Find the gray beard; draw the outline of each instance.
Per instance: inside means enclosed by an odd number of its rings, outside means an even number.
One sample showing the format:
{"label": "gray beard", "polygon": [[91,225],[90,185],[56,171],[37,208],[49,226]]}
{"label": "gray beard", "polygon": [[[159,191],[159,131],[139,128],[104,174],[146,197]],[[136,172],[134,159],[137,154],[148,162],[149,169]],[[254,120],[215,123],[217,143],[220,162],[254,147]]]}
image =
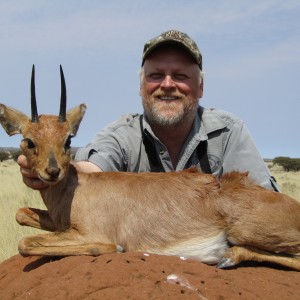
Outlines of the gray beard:
{"label": "gray beard", "polygon": [[156,125],[169,127],[180,126],[185,120],[186,115],[185,114],[184,110],[182,110],[176,115],[171,117],[163,116],[158,113],[154,107],[153,107],[149,109],[151,110],[145,110],[145,113],[147,117],[150,122]]}

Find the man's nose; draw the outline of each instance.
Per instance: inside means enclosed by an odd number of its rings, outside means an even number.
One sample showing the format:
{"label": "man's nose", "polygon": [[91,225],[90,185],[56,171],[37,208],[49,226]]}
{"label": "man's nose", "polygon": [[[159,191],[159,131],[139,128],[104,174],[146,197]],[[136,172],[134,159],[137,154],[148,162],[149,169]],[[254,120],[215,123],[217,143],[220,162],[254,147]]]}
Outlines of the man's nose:
{"label": "man's nose", "polygon": [[173,80],[171,75],[166,75],[162,82],[161,83],[161,87],[165,88],[169,89],[167,88],[172,88],[176,87],[176,85],[174,81]]}

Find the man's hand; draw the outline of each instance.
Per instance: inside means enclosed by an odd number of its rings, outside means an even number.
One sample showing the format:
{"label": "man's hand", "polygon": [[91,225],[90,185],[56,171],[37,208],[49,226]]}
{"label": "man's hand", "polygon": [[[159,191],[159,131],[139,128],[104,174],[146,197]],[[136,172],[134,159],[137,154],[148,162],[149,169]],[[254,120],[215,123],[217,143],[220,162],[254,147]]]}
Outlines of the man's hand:
{"label": "man's hand", "polygon": [[87,173],[98,172],[102,172],[101,168],[96,165],[95,164],[88,161],[80,161],[76,162],[72,162],[72,164],[76,167],[77,171]]}
{"label": "man's hand", "polygon": [[[49,185],[38,178],[38,176],[36,173],[32,172],[31,167],[29,163],[24,155],[20,155],[17,161],[20,167],[20,170],[23,177],[23,182],[29,187],[35,190],[41,190],[47,188]],[[102,171],[99,167],[92,163],[87,161],[81,161],[79,162],[72,162],[72,163],[76,168],[78,171],[83,172],[89,173],[92,172],[100,172]]]}
{"label": "man's hand", "polygon": [[47,188],[49,185],[39,179],[36,173],[32,172],[31,167],[27,159],[24,155],[20,155],[18,158],[17,163],[19,164],[21,173],[23,177],[23,182],[29,187],[35,190],[41,190]]}

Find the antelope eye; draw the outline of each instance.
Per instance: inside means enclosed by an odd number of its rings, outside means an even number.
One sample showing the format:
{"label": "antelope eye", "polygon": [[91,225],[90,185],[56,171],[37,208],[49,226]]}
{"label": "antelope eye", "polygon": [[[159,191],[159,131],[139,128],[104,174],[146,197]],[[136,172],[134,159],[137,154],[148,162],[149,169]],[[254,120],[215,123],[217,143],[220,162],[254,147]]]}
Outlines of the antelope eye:
{"label": "antelope eye", "polygon": [[30,139],[25,139],[25,140],[27,143],[27,147],[28,149],[32,149],[36,147],[35,146],[34,142]]}
{"label": "antelope eye", "polygon": [[65,144],[65,149],[69,149],[71,145],[71,136],[69,136],[66,141]]}

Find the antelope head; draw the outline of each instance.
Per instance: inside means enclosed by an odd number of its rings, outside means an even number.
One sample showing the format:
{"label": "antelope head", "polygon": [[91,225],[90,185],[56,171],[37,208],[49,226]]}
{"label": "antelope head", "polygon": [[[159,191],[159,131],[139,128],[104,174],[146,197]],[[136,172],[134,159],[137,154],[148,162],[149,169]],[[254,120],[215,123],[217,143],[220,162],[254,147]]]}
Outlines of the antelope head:
{"label": "antelope head", "polygon": [[63,178],[67,170],[71,157],[71,152],[70,148],[71,142],[71,138],[76,135],[81,121],[84,115],[86,109],[86,105],[82,104],[66,112],[66,86],[62,68],[60,65],[61,87],[61,99],[59,116],[49,115],[38,115],[35,92],[35,70],[33,64],[31,80],[31,118],[21,112],[8,107],[0,103],[0,122],[8,135],[23,134],[23,139],[20,146],[23,152],[31,164],[33,171],[37,173],[40,179],[46,182],[55,184]]}

